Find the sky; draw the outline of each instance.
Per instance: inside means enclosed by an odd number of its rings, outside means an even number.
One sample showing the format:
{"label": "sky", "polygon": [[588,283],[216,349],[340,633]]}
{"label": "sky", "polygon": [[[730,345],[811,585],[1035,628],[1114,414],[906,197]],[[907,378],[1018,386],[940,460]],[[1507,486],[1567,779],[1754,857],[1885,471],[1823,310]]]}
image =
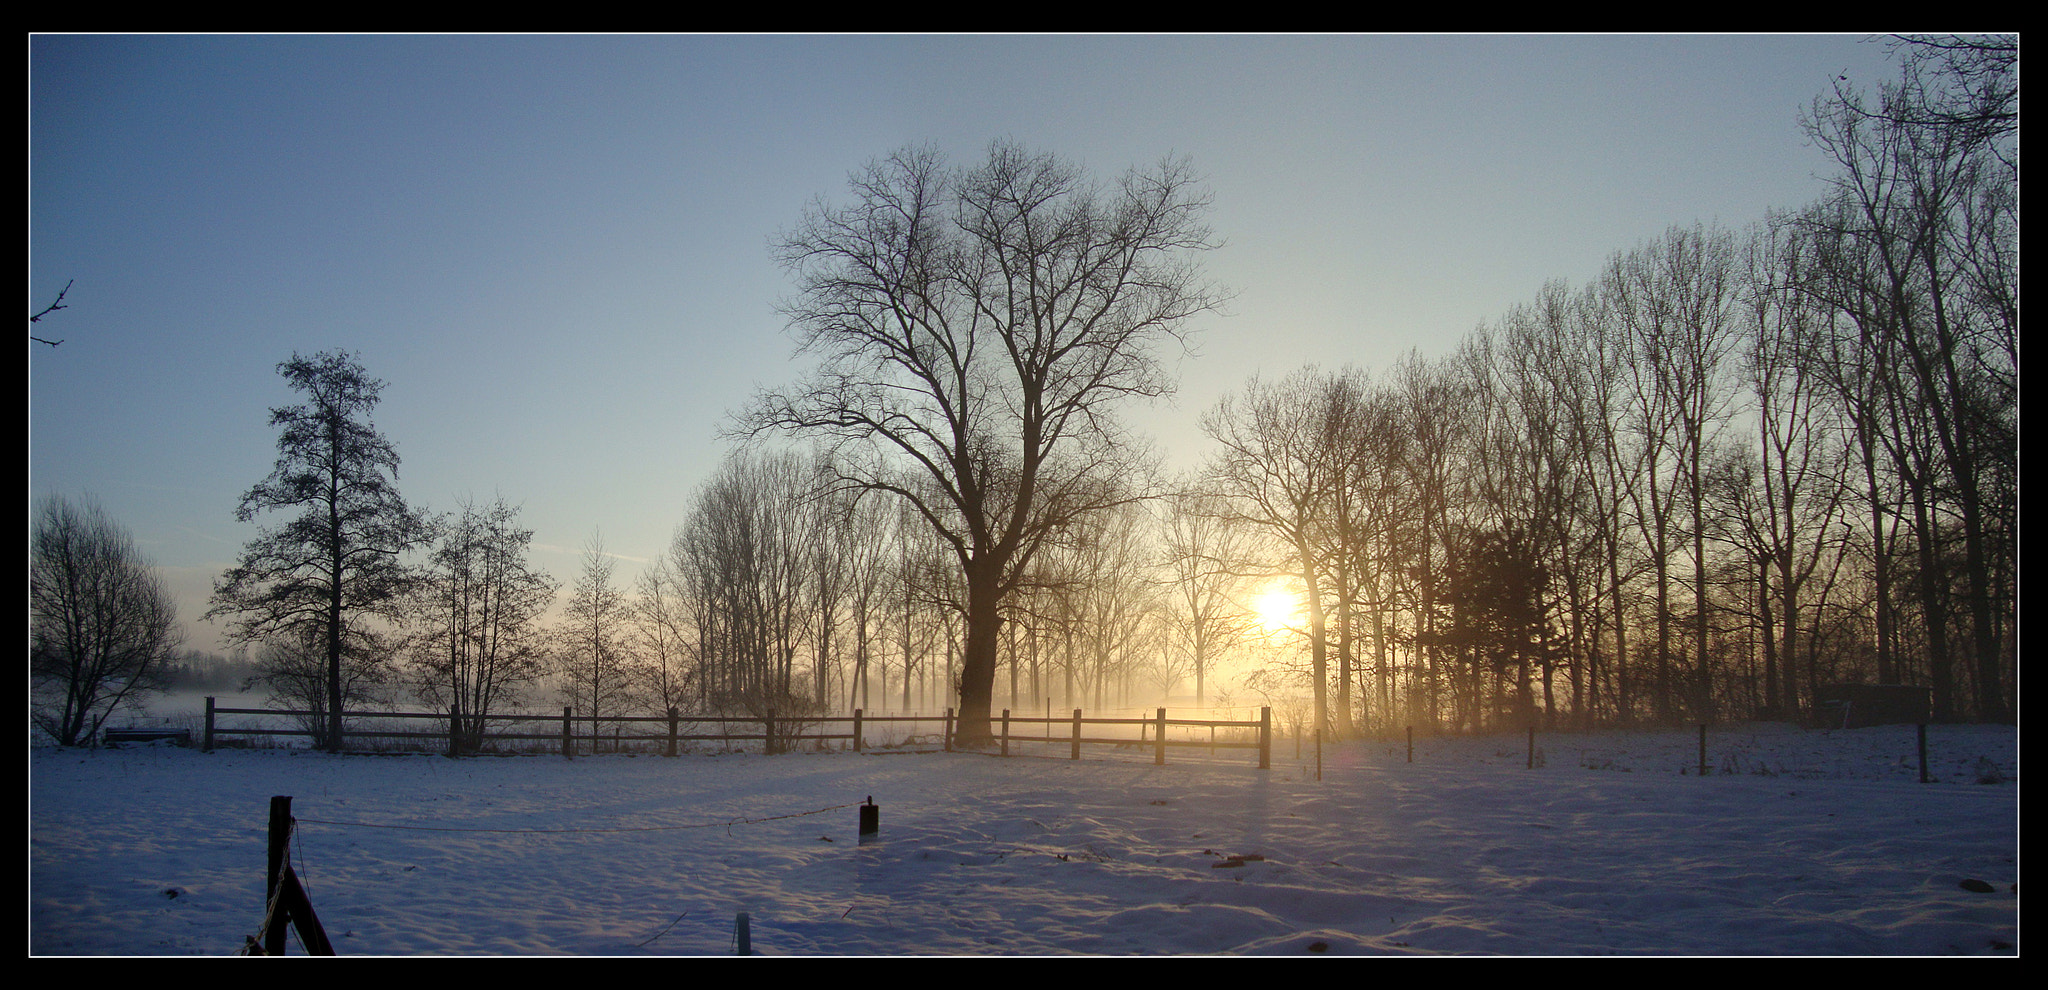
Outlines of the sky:
{"label": "sky", "polygon": [[1306,364],[1384,370],[1410,352],[1436,358],[1555,279],[1583,285],[1608,258],[1683,224],[1745,226],[1823,195],[1828,162],[1803,140],[1798,117],[1839,77],[1871,90],[1894,74],[1883,45],[1857,33],[1797,35],[1510,35],[30,36],[28,305],[34,314],[70,285],[64,308],[33,325],[28,364],[29,496],[93,497],[130,531],[173,588],[192,647],[219,649],[220,625],[201,621],[212,583],[271,516],[239,524],[234,508],[277,457],[267,410],[297,401],[275,368],[294,354],[347,349],[387,386],[373,420],[402,456],[398,485],[411,503],[438,512],[503,496],[535,531],[533,562],[567,585],[593,540],[622,561],[622,582],[661,552],[729,448],[719,432],[757,390],[794,381],[801,367],[777,307],[791,290],[769,247],[816,200],[843,201],[848,173],[905,145],[933,144],[959,163],[977,162],[997,139],[1068,157],[1101,179],[1183,155],[1206,180],[1219,247],[1203,263],[1234,295],[1226,310],[1197,321],[1175,401],[1129,411],[1173,467],[1195,467],[1207,453],[1199,417],[1255,375],[1281,376]]}

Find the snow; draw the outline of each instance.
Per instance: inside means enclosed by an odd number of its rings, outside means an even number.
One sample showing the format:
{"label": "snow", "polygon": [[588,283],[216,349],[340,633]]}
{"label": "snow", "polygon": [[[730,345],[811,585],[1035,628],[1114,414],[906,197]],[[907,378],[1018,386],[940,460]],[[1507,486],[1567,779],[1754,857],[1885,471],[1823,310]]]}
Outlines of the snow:
{"label": "snow", "polygon": [[[1146,752],[1091,746],[1077,763],[1059,746],[1028,757],[933,752],[577,757],[338,756],[294,750],[30,749],[30,954],[35,955],[232,955],[261,922],[269,798],[289,794],[298,823],[290,858],[339,954],[380,956],[731,955],[738,915],[746,913],[755,954],[796,956],[1287,955],[1742,956],[2017,955],[2018,733],[2012,726],[1930,726],[1930,782],[1921,784],[1912,725],[1823,732],[1760,723],[1711,730],[1704,777],[1695,732],[1541,734],[1533,769],[1522,736],[1418,739],[1412,764],[1402,741],[1342,743],[1299,755],[1286,743],[1263,772],[1248,752],[1173,751],[1161,767]],[[873,796],[879,832],[861,842],[857,804]]]}

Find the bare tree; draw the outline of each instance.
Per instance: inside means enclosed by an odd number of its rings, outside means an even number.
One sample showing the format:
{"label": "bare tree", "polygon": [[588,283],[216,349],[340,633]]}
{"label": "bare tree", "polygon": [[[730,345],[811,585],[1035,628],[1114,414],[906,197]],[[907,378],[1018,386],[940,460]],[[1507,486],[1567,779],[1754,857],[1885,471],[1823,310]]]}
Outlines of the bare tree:
{"label": "bare tree", "polygon": [[625,651],[627,604],[623,591],[613,582],[615,559],[605,552],[601,536],[594,533],[584,546],[582,569],[575,582],[558,631],[557,665],[565,681],[570,702],[590,716],[594,752],[601,746],[603,715],[618,715],[626,692]]}
{"label": "bare tree", "polygon": [[1188,256],[1212,245],[1202,218],[1208,203],[1184,162],[1131,171],[1106,191],[1069,162],[999,142],[979,167],[953,170],[932,150],[906,149],[852,176],[853,204],[815,207],[781,242],[781,258],[798,283],[788,314],[801,347],[823,363],[809,383],[760,396],[741,428],[749,436],[780,430],[819,439],[831,446],[843,483],[903,498],[951,555],[964,583],[965,644],[960,683],[959,742],[985,745],[1004,606],[1049,535],[1123,498],[1138,454],[1113,415],[1117,401],[1166,395],[1174,384],[1155,358],[1159,344],[1180,339],[1189,321],[1219,304],[1219,294],[1202,280]]}
{"label": "bare tree", "polygon": [[1221,506],[1203,507],[1202,502],[1214,499],[1190,492],[1169,501],[1164,521],[1166,566],[1169,579],[1162,606],[1171,634],[1167,642],[1182,655],[1195,680],[1196,706],[1206,705],[1207,680],[1215,664],[1236,647],[1251,623],[1240,601],[1243,578],[1236,570],[1247,553],[1245,532],[1223,522]]}
{"label": "bare tree", "polygon": [[344,653],[368,647],[379,634],[371,619],[402,621],[402,602],[414,576],[403,556],[428,541],[430,530],[421,514],[407,506],[395,487],[399,459],[394,447],[369,420],[385,383],[371,378],[356,358],[343,352],[292,357],[277,367],[293,389],[306,394],[303,404],[273,408],[270,424],[281,428],[274,471],[245,494],[235,516],[245,523],[270,510],[300,513],[281,528],[263,531],[244,548],[242,559],[217,581],[207,617],[230,616],[229,640],[250,643],[281,641],[322,644],[326,674],[324,747],[341,746]]}
{"label": "bare tree", "polygon": [[[2017,169],[2012,140],[2017,123],[2016,38],[1905,39],[1900,79],[1880,89],[1875,105],[1846,85],[1816,104],[1805,125],[1808,135],[1839,167],[1832,207],[1811,213],[1816,227],[1837,239],[1837,265],[1831,296],[1871,344],[1896,357],[1883,380],[1914,419],[1924,414],[1929,429],[1912,453],[1929,455],[1926,496],[1943,504],[1916,525],[1923,582],[1931,582],[1938,515],[1953,512],[1961,526],[1971,663],[1979,715],[1993,719],[2009,716],[2000,653],[2010,620],[2013,534],[2018,520],[2003,509],[2018,502],[2007,489],[2017,451]],[[1948,715],[1950,698],[1936,588],[1922,584],[1938,716]]]}
{"label": "bare tree", "polygon": [[517,524],[518,509],[499,499],[486,506],[467,505],[443,525],[415,599],[413,624],[416,630],[408,646],[415,665],[424,676],[418,686],[423,701],[451,707],[458,724],[461,747],[473,749],[482,738],[486,716],[496,707],[517,699],[515,691],[545,674],[549,664],[540,619],[553,601],[557,585],[545,572],[531,566],[525,558],[533,533]]}
{"label": "bare tree", "polygon": [[674,555],[664,555],[639,575],[629,607],[631,634],[627,651],[629,675],[638,704],[655,713],[666,713],[669,709],[690,710],[702,698],[696,689],[701,672],[693,642],[693,621],[688,602],[688,587],[677,572]]}
{"label": "bare tree", "polygon": [[[730,456],[697,496],[688,519],[679,531],[671,554],[697,615],[701,655],[709,664],[705,697],[713,709],[787,713],[816,707],[816,679],[826,672],[814,666],[812,685],[800,684],[795,675],[796,657],[825,633],[818,576],[819,494],[812,468],[794,453],[766,457],[743,452]],[[825,662],[814,652],[814,664]]]}
{"label": "bare tree", "polygon": [[1344,479],[1346,451],[1340,446],[1345,410],[1339,378],[1309,366],[1274,384],[1253,379],[1240,395],[1227,396],[1202,419],[1205,432],[1220,446],[1208,470],[1208,488],[1223,500],[1223,519],[1266,536],[1285,549],[1285,562],[1273,568],[1299,580],[1304,590],[1315,729],[1329,731],[1327,620],[1324,569],[1330,505]]}
{"label": "bare tree", "polygon": [[76,504],[60,496],[49,496],[38,507],[31,536],[30,633],[31,712],[33,721],[61,746],[89,741],[115,709],[153,689],[181,642],[172,599],[128,532],[89,499]]}

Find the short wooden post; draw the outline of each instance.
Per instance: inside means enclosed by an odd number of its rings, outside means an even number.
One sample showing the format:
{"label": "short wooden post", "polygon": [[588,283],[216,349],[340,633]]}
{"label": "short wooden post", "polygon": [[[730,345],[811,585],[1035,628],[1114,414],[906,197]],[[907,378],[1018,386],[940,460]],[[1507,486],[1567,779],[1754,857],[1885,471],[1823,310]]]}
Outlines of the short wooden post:
{"label": "short wooden post", "polygon": [[878,807],[874,802],[870,794],[865,803],[859,807],[858,841],[863,842],[872,841],[878,834]]}
{"label": "short wooden post", "polygon": [[573,759],[572,714],[574,710],[570,707],[565,707],[562,715],[561,732],[561,751],[565,759]]}
{"label": "short wooden post", "polygon": [[1917,726],[1917,740],[1918,758],[1920,774],[1919,779],[1920,783],[1930,783],[1931,779],[1928,771],[1927,750],[1927,725],[1920,722]]}
{"label": "short wooden post", "polygon": [[1000,755],[1006,758],[1009,754],[1009,746],[1011,709],[1005,708],[1001,713]]}
{"label": "short wooden post", "polygon": [[1262,706],[1260,716],[1259,739],[1259,769],[1270,769],[1272,736],[1271,725],[1271,711],[1270,706]]}
{"label": "short wooden post", "polygon": [[735,926],[736,954],[742,956],[751,956],[750,933],[750,918],[748,913],[742,912],[737,915]]}
{"label": "short wooden post", "polygon": [[1073,711],[1072,722],[1072,740],[1071,759],[1077,761],[1081,758],[1082,709],[1076,707]]}
{"label": "short wooden post", "polygon": [[764,753],[773,755],[779,751],[774,732],[775,717],[773,709],[769,709],[764,716]]}
{"label": "short wooden post", "polygon": [[1155,747],[1155,765],[1165,765],[1166,746],[1165,732],[1166,728],[1166,711],[1165,707],[1159,707],[1156,714]]}
{"label": "short wooden post", "polygon": [[944,709],[942,724],[942,733],[944,741],[944,751],[951,752],[953,748],[954,729],[953,708],[948,707]]}
{"label": "short wooden post", "polygon": [[205,722],[202,743],[202,752],[212,752],[213,743],[215,720],[215,698],[209,695],[205,700]]}
{"label": "short wooden post", "polygon": [[863,718],[863,709],[855,709],[852,718],[852,747],[855,752],[861,752],[863,748],[862,726]]}
{"label": "short wooden post", "polygon": [[679,712],[676,706],[671,706],[667,709],[668,731],[667,756],[675,758],[678,754],[678,728]]}
{"label": "short wooden post", "polygon": [[460,752],[459,740],[460,736],[460,726],[459,705],[451,705],[448,715],[449,721],[449,728],[447,746],[447,756],[452,758],[458,756]]}

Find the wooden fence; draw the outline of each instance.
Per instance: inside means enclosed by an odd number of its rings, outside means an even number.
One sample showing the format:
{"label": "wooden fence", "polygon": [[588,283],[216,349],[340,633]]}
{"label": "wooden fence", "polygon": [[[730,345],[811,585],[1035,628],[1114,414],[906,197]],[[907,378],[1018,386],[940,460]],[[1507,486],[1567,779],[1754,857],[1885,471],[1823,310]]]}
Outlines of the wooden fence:
{"label": "wooden fence", "polygon": [[[760,716],[684,716],[672,707],[666,716],[579,716],[565,706],[560,716],[525,714],[464,715],[454,711],[445,713],[349,711],[343,727],[344,741],[399,740],[402,748],[429,749],[453,755],[478,751],[485,742],[539,742],[557,745],[563,757],[573,757],[586,742],[589,752],[623,752],[627,747],[652,743],[672,758],[686,742],[759,743],[765,753],[785,752],[807,743],[847,742],[855,752],[869,748],[868,730],[879,724],[939,724],[946,749],[950,750],[956,716],[951,708],[940,715],[868,715],[857,709],[849,716],[779,715],[772,711]],[[1083,744],[1151,748],[1155,764],[1165,764],[1168,748],[1256,749],[1260,769],[1270,768],[1272,732],[1271,708],[1261,708],[1258,720],[1172,719],[1162,707],[1151,717],[1087,717],[1077,707],[1068,718],[1017,716],[1007,709],[989,721],[1001,756],[1010,756],[1013,748],[1057,743],[1079,761]],[[220,707],[208,696],[201,749],[211,752],[220,738],[318,737],[316,713],[292,710]],[[221,724],[221,716],[260,716],[309,720],[303,725],[287,728]],[[363,725],[364,720],[428,723],[432,728],[398,729]],[[1208,729],[1208,738],[1168,738],[1168,728]],[[1089,726],[1123,726],[1123,735],[1083,734]],[[504,728],[479,732],[481,724]]]}

